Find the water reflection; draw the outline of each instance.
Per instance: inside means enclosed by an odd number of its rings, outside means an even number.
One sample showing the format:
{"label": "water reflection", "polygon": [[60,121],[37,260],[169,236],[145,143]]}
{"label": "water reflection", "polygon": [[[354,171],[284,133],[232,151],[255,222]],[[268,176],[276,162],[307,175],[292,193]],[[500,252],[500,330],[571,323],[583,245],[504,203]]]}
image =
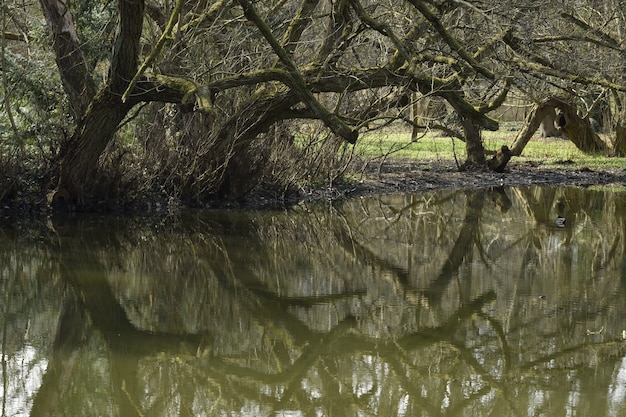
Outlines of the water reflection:
{"label": "water reflection", "polygon": [[445,416],[504,415],[587,416],[626,415],[626,363],[624,291],[626,272],[626,193],[574,188],[531,187],[467,192],[451,190],[436,193],[389,196],[348,201],[335,208],[300,207],[287,213],[196,212],[165,219],[74,218],[60,232],[31,225],[0,230],[0,290],[2,305],[2,415],[240,416],[307,415],[342,416],[364,415]]}

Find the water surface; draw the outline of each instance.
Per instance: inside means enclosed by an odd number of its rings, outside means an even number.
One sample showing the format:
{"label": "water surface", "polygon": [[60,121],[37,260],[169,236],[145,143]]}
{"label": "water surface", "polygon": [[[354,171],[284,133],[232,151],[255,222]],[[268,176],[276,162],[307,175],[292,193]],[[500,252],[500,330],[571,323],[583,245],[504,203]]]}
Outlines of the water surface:
{"label": "water surface", "polygon": [[471,192],[452,190],[430,193],[360,198],[333,206],[301,206],[285,212],[192,212],[143,218],[75,217],[62,223],[8,225],[0,230],[0,256],[2,416],[482,416],[626,416],[626,192],[574,188],[528,187]]}

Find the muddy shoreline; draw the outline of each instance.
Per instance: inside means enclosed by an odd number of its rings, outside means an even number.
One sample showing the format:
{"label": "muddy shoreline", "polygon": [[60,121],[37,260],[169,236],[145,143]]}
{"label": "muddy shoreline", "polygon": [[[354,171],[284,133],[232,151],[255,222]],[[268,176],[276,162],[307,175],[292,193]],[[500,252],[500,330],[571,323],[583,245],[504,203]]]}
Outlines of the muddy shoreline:
{"label": "muddy shoreline", "polygon": [[333,200],[368,195],[427,191],[439,189],[483,189],[487,188],[532,185],[555,185],[588,187],[596,185],[607,186],[626,187],[626,169],[594,169],[586,167],[577,167],[566,161],[563,168],[544,167],[528,163],[510,163],[505,173],[497,173],[489,170],[471,171],[460,171],[453,162],[445,162],[394,160],[381,164],[369,163],[356,177],[355,181],[343,184],[337,184],[329,188],[308,190],[301,198],[306,201]]}
{"label": "muddy shoreline", "polygon": [[[349,181],[343,181],[332,184],[307,187],[288,194],[278,194],[274,191],[261,188],[252,192],[245,200],[213,202],[203,207],[192,208],[225,209],[250,209],[254,210],[283,209],[299,204],[330,203],[366,195],[379,195],[397,193],[410,193],[443,189],[460,189],[475,190],[502,187],[532,185],[603,186],[626,187],[626,168],[613,168],[607,169],[580,167],[568,161],[564,162],[564,167],[544,167],[526,162],[515,163],[511,162],[504,173],[498,173],[488,170],[462,171],[451,161],[403,160],[387,160],[383,163],[370,162],[356,167]],[[148,216],[166,213],[171,214],[189,207],[185,204],[163,196],[146,196],[139,201],[110,202],[89,210],[90,213],[119,215]],[[44,196],[23,196],[0,207],[0,219],[8,220],[13,219],[44,218],[52,214]]]}

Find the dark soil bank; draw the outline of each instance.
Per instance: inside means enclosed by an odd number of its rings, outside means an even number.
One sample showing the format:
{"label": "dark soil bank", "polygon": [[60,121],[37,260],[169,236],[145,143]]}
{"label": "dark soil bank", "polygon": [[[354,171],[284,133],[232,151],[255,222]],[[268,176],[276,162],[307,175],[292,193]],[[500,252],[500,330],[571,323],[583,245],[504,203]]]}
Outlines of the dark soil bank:
{"label": "dark soil bank", "polygon": [[[488,170],[462,171],[452,162],[401,160],[388,160],[383,163],[368,163],[353,176],[353,180],[317,187],[309,187],[284,195],[279,195],[270,190],[258,189],[242,201],[216,201],[205,207],[210,208],[243,209],[263,209],[288,207],[301,202],[307,203],[337,201],[342,199],[367,195],[398,193],[408,193],[448,188],[463,189],[480,189],[506,186],[540,185],[567,185],[588,187],[594,185],[626,187],[626,168],[622,169],[615,168],[605,169],[576,168],[571,164],[566,164],[561,168],[547,168],[526,163],[510,163],[505,173],[497,173]],[[166,212],[177,211],[187,205],[166,196],[146,196],[140,201],[105,202],[88,211],[138,215],[151,215]],[[0,219],[23,218],[40,218],[52,213],[44,196],[23,196],[0,207]]]}
{"label": "dark soil bank", "polygon": [[382,194],[400,192],[416,192],[447,188],[468,189],[478,189],[505,186],[542,185],[569,185],[573,186],[612,185],[626,187],[626,169],[603,169],[575,168],[567,165],[562,168],[545,168],[528,164],[509,164],[508,170],[502,174],[487,170],[473,171],[461,171],[452,163],[396,160],[388,161],[381,165],[368,164],[355,182],[337,185],[323,190],[310,190],[307,195],[302,196],[304,200],[333,199],[372,194]]}

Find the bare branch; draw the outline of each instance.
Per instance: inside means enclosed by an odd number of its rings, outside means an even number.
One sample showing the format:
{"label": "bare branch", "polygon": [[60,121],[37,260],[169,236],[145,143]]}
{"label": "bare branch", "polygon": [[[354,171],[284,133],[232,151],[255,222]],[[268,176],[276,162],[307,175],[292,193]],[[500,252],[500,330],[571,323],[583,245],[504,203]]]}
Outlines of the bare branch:
{"label": "bare branch", "polygon": [[171,34],[179,18],[180,12],[182,8],[183,0],[176,0],[175,6],[166,27],[158,41],[139,68],[137,70],[126,89],[122,95],[122,102],[125,102],[133,88],[139,78],[152,62],[154,62],[156,58],[159,54],[167,41],[171,38]]}
{"label": "bare branch", "polygon": [[409,0],[410,3],[429,21],[436,31],[451,49],[457,53],[460,57],[479,73],[489,79],[494,79],[495,75],[492,71],[482,65],[471,55],[464,48],[445,28],[437,17],[432,13],[428,7],[419,0]]}
{"label": "bare branch", "polygon": [[1,37],[6,40],[13,41],[20,41],[24,42],[28,41],[28,37],[24,34],[25,35],[21,35],[16,33],[4,31],[4,32],[0,34]]}
{"label": "bare branch", "polygon": [[303,32],[310,24],[312,20],[311,14],[318,4],[320,0],[303,0],[299,8],[291,23],[283,37],[282,44],[285,49],[288,53],[293,53],[293,52],[297,45],[298,40],[300,39]]}
{"label": "bare branch", "polygon": [[255,24],[263,36],[268,42],[282,63],[286,68],[289,76],[284,80],[294,91],[333,132],[350,143],[355,143],[359,133],[350,127],[335,114],[331,113],[320,103],[315,98],[307,86],[290,55],[282,47],[272,33],[269,27],[260,16],[250,1],[246,0],[238,0],[244,11],[246,18]]}
{"label": "bare branch", "polygon": [[560,16],[571,22],[575,25],[596,36],[603,41],[607,45],[611,45],[615,49],[621,50],[619,42],[610,36],[600,30],[594,28],[589,25],[583,21],[577,18],[570,13],[562,12]]}

